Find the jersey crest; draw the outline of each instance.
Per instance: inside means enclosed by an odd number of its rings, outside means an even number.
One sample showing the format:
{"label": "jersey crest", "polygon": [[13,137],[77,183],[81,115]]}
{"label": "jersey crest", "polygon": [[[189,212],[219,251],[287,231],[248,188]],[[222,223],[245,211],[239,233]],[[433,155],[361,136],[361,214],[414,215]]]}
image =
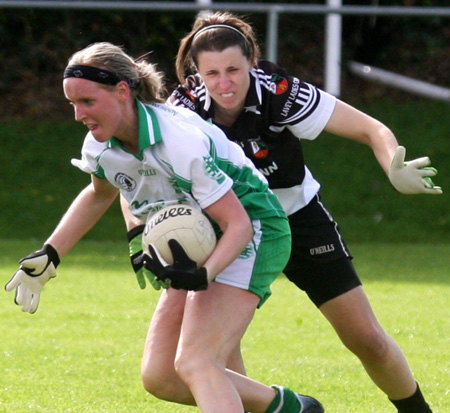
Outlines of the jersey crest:
{"label": "jersey crest", "polygon": [[124,173],[120,172],[119,172],[115,175],[114,180],[118,186],[128,192],[129,192],[133,191],[136,187],[136,181],[132,178]]}
{"label": "jersey crest", "polygon": [[259,140],[258,141],[254,140],[250,140],[249,142],[254,156],[255,157],[259,159],[263,159],[267,157],[269,153],[267,146],[263,141]]}
{"label": "jersey crest", "polygon": [[287,79],[276,74],[274,74],[271,79],[269,87],[270,91],[275,94],[278,95],[282,94],[288,90],[288,83]]}

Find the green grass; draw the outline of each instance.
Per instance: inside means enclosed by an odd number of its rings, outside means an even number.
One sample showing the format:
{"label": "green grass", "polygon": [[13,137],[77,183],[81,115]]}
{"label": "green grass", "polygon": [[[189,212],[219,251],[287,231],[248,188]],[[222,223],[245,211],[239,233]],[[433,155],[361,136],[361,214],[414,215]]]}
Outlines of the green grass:
{"label": "green grass", "polygon": [[[26,314],[13,304],[13,293],[0,293],[0,367],[0,412],[81,412],[121,412],[189,413],[197,410],[160,401],[145,393],[140,381],[139,368],[146,331],[159,294],[152,289],[140,290],[131,271],[126,254],[127,246],[125,240],[118,242],[83,241],[65,258],[58,270],[58,276],[45,287],[38,312],[33,315]],[[404,350],[412,369],[435,413],[449,412],[450,374],[450,321],[448,307],[450,300],[449,256],[450,244],[423,244],[359,243],[350,245],[356,265],[379,320]],[[329,325],[302,292],[283,277],[274,282],[274,294],[257,313],[243,341],[242,348],[249,376],[268,384],[279,383],[316,396],[324,403],[329,413],[388,413],[394,411],[384,394],[374,386],[355,357],[344,349]],[[1,285],[5,284],[17,268],[17,260],[41,244],[37,241],[12,241],[0,240]]]}
{"label": "green grass", "polygon": [[[394,191],[367,147],[326,135],[304,145],[306,163],[322,184],[323,200],[340,225],[375,311],[384,326],[402,347],[435,413],[449,412],[450,378],[449,258],[450,248],[450,153],[448,104],[415,99],[401,104],[386,100],[358,107],[389,125],[407,150],[407,160],[428,154],[439,171],[435,181],[444,188],[444,196],[404,196]],[[158,401],[143,390],[139,375],[140,358],[149,321],[158,297],[157,291],[139,289],[129,266],[124,226],[117,203],[63,261],[56,277],[45,289],[39,311],[34,315],[23,314],[13,303],[13,293],[0,293],[0,413],[45,412],[122,412],[189,413],[197,410]],[[274,283],[274,295],[258,312],[243,342],[243,351],[249,375],[268,384],[280,383],[316,396],[323,401],[329,412],[343,413],[393,412],[385,396],[373,385],[354,356],[345,350],[328,324],[305,296],[283,277]],[[39,248],[78,192],[89,182],[89,177],[70,165],[70,159],[79,156],[85,128],[71,120],[45,122],[19,120],[0,123],[2,179],[0,226],[0,283],[5,284],[17,268],[17,259]]]}
{"label": "green grass", "polygon": [[[412,98],[407,102],[401,104],[388,100],[378,101],[368,105],[353,104],[389,125],[395,133],[400,143],[407,148],[407,160],[428,155],[439,172],[435,182],[444,188],[444,196],[404,196],[395,191],[378,165],[370,149],[360,144],[324,134],[314,141],[304,143],[305,158],[308,166],[321,183],[324,203],[340,224],[345,239],[350,242],[419,242],[450,243],[450,141],[448,137],[450,128],[449,107],[447,103]],[[65,121],[42,121],[18,120],[9,122],[0,122],[2,145],[0,160],[2,167],[2,190],[0,196],[2,211],[0,218],[1,237],[7,239],[45,239],[54,227],[73,199],[89,181],[89,177],[69,164],[72,157],[79,157],[82,143],[86,130],[84,126],[72,120]],[[87,239],[124,239],[124,227],[118,225],[122,220],[119,208],[116,203],[92,232],[87,235]]]}

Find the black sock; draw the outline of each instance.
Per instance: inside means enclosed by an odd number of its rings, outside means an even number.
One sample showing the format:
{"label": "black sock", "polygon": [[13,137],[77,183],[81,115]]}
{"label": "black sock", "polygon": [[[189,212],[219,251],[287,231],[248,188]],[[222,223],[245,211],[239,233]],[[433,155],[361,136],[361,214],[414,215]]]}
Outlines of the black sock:
{"label": "black sock", "polygon": [[399,413],[433,413],[429,406],[426,402],[420,389],[417,383],[417,388],[414,394],[406,399],[396,400],[388,399],[393,403],[397,409]]}

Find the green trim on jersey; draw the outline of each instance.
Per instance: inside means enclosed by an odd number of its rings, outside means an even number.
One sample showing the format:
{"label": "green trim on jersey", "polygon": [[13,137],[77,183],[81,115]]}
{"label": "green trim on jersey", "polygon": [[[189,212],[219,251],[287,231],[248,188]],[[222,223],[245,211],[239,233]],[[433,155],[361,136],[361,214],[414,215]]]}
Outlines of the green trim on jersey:
{"label": "green trim on jersey", "polygon": [[[215,143],[210,137],[210,153],[220,170],[233,179],[233,184],[232,189],[240,200],[247,211],[250,217],[259,219],[272,216],[285,217],[286,216],[277,199],[273,192],[269,189],[268,184],[264,182],[255,175],[255,171],[248,166],[238,167],[232,162],[225,158],[220,158],[217,154]],[[269,210],[260,208],[264,205],[270,206]]]}
{"label": "green trim on jersey", "polygon": [[[133,154],[142,161],[142,152],[148,147],[162,141],[162,137],[159,124],[155,112],[149,107],[143,105],[139,100],[135,100],[138,108],[139,133],[138,137],[139,142],[139,155]],[[122,143],[118,138],[112,137],[107,143],[108,148],[112,148],[116,146],[120,146],[124,150],[132,154]]]}
{"label": "green trim on jersey", "polygon": [[111,184],[118,188],[130,204],[132,213],[141,218],[167,204],[186,202],[195,202],[202,208],[206,208],[221,198],[232,188],[252,219],[260,219],[277,216],[287,219],[276,196],[268,187],[267,181],[244,154],[239,146],[229,141],[220,129],[186,109],[174,108],[161,104],[144,104],[137,101],[139,128],[139,153],[135,154],[126,149],[116,137],[106,142],[97,142],[92,134],[88,134],[83,145],[80,169],[84,171],[109,180]]}
{"label": "green trim on jersey", "polygon": [[[144,106],[139,100],[135,100],[138,107],[139,127],[139,146],[141,151],[146,147],[162,141],[161,133],[158,121],[156,115],[152,109],[148,106]],[[148,117],[150,117],[150,121],[149,123]],[[152,127],[149,127],[149,124],[151,124]]]}

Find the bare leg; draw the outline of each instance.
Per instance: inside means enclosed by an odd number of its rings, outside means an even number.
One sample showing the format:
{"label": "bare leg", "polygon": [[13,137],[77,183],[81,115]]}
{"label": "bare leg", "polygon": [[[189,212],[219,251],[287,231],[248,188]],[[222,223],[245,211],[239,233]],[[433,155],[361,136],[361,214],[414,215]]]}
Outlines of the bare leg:
{"label": "bare leg", "polygon": [[179,377],[175,371],[174,366],[174,361],[180,333],[185,303],[187,292],[171,289],[162,291],[161,296],[152,318],[148,332],[143,356],[141,366],[141,375],[144,386],[148,392],[161,399],[189,405],[195,405],[195,402],[189,389]]}
{"label": "bare leg", "polygon": [[358,357],[374,383],[390,398],[395,400],[407,398],[416,391],[416,383],[403,353],[399,346],[383,329],[377,320],[362,287],[358,287],[323,304],[319,309],[333,326],[344,345]]}
{"label": "bare leg", "polygon": [[[142,364],[142,378],[146,389],[156,397],[178,403],[194,405],[195,401],[191,394],[191,389],[201,411],[218,413],[222,411],[243,413],[243,402],[247,410],[257,413],[264,412],[275,396],[275,390],[239,374],[225,369],[226,363],[232,352],[238,348],[239,342],[249,323],[259,300],[257,296],[247,291],[213,282],[206,292],[188,293],[185,313],[182,312],[185,305],[186,293],[170,289],[163,292],[149,328]],[[180,341],[178,340],[182,321],[183,325]],[[174,368],[175,353],[176,357],[176,372]]]}

